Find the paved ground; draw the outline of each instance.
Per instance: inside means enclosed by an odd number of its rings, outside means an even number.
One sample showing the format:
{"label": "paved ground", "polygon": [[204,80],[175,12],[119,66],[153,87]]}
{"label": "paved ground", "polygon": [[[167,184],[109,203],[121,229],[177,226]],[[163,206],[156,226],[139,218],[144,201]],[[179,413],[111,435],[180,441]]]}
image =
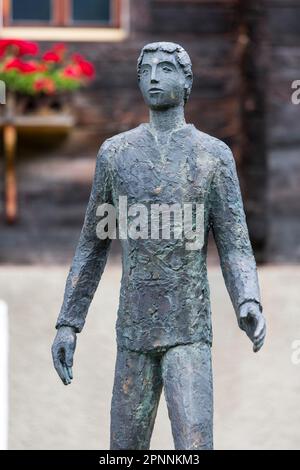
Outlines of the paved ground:
{"label": "paved ground", "polygon": [[[109,440],[109,412],[115,354],[115,341],[114,326],[120,276],[120,266],[111,263],[106,270],[92,306],[85,330],[80,336],[76,355],[75,380],[71,387],[66,388],[59,383],[53,370],[50,355],[50,348],[54,333],[53,327],[61,302],[67,267],[0,267],[0,297],[8,302],[10,318],[10,414],[9,449],[107,449]],[[246,338],[238,329],[218,267],[210,268],[214,326],[214,346],[213,350],[215,385],[215,445],[217,449],[300,449],[300,367],[291,363],[291,344],[296,339],[300,339],[300,267],[267,267],[259,270],[266,314],[268,318],[268,338],[264,350],[258,355],[253,354]],[[172,445],[171,433],[165,405],[162,399],[153,437],[152,448],[171,449]]]}

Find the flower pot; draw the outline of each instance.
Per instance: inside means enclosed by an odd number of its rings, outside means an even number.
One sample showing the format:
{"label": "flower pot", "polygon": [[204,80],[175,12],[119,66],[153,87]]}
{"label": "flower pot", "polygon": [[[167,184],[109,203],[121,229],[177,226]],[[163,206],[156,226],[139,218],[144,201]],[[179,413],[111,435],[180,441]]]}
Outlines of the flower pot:
{"label": "flower pot", "polygon": [[47,95],[43,94],[31,96],[32,95],[25,95],[18,93],[9,92],[7,98],[7,103],[5,113],[6,119],[10,120],[18,116],[35,115],[48,116],[46,115],[65,114],[72,115],[72,110],[70,104],[70,95],[66,93],[62,93],[53,95]]}

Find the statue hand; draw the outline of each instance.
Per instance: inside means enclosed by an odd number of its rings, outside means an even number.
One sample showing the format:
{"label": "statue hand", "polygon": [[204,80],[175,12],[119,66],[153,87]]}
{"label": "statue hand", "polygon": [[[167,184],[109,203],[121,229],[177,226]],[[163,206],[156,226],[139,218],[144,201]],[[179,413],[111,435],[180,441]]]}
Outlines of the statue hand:
{"label": "statue hand", "polygon": [[52,355],[55,368],[60,378],[65,385],[69,385],[73,378],[72,365],[73,367],[73,356],[75,351],[76,345],[76,333],[73,327],[62,326],[58,330],[52,346]]}
{"label": "statue hand", "polygon": [[245,302],[240,308],[239,316],[238,320],[239,326],[247,335],[253,343],[253,351],[258,352],[261,348],[263,346],[266,334],[266,322],[264,317],[260,310],[259,305],[255,302]]}

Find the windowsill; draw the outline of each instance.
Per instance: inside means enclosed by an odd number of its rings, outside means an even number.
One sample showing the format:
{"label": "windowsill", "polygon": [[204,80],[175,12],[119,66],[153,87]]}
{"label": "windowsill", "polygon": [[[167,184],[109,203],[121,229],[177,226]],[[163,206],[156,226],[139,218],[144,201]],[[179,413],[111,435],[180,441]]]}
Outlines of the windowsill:
{"label": "windowsill", "polygon": [[116,42],[121,41],[127,38],[128,34],[126,30],[119,28],[104,28],[106,27],[92,28],[76,28],[68,27],[64,28],[60,27],[4,27],[0,29],[0,37],[11,38],[17,37],[23,39],[42,41],[59,41],[94,42]]}

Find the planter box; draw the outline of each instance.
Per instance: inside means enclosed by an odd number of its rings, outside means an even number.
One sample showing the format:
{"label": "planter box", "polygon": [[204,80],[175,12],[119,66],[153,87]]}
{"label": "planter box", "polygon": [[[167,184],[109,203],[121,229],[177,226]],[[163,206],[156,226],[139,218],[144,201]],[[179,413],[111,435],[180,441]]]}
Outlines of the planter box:
{"label": "planter box", "polygon": [[0,127],[3,131],[3,136],[5,159],[5,209],[6,219],[10,224],[16,221],[18,212],[17,201],[16,156],[16,147],[19,132],[30,134],[33,139],[35,135],[48,134],[59,137],[68,135],[75,125],[75,120],[73,115],[65,97],[60,96],[30,97],[17,95],[9,93],[7,99],[7,103],[4,108],[4,112],[0,116]]}

